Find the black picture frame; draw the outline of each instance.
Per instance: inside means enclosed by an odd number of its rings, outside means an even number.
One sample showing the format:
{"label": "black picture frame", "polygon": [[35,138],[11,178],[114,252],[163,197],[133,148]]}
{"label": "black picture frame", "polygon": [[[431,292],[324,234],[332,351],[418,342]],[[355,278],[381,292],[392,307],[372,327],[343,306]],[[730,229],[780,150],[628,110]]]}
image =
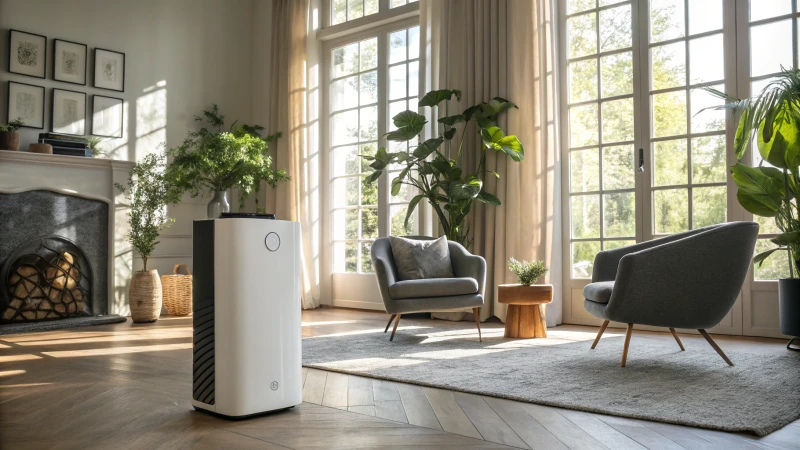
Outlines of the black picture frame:
{"label": "black picture frame", "polygon": [[[126,64],[126,57],[125,53],[107,49],[99,48],[94,48],[94,54],[93,87],[96,88],[119,92],[124,92]],[[122,63],[122,69],[117,73],[121,73],[121,79],[119,83],[120,89],[109,87],[109,83],[102,81],[98,84],[98,72],[99,68],[98,63],[99,56],[98,52],[105,52],[119,55]]]}
{"label": "black picture frame", "polygon": [[[47,54],[47,38],[46,36],[14,29],[9,29],[8,40],[8,57],[7,64],[8,72],[21,75],[28,76],[35,78],[45,79],[47,74],[46,70]],[[43,41],[41,46],[43,53],[41,57],[41,63],[42,67],[41,71],[41,75],[22,72],[14,70],[14,64],[12,64],[12,55],[16,53],[12,51],[12,46],[14,39],[14,34],[17,33],[32,36],[43,39]]]}
{"label": "black picture frame", "polygon": [[[53,39],[53,54],[52,58],[53,64],[53,80],[66,83],[85,86],[87,83],[88,75],[88,47],[86,44],[60,39]],[[61,73],[58,67],[57,62],[58,49],[59,43],[75,45],[83,47],[83,82],[77,82],[71,81],[58,77]]]}
{"label": "black picture frame", "polygon": [[41,111],[40,116],[41,125],[40,127],[28,125],[22,125],[23,128],[37,129],[42,130],[45,128],[44,112],[45,108],[45,96],[46,94],[45,87],[31,84],[9,81],[7,84],[7,112],[8,122],[16,118],[11,109],[11,90],[12,84],[21,85],[39,89],[41,90],[41,103],[40,107]]}
{"label": "black picture frame", "polygon": [[[87,98],[87,94],[83,92],[57,88],[53,88],[51,91],[51,117],[50,130],[55,133],[76,136],[86,136],[86,116]],[[55,113],[55,99],[57,90],[58,91],[82,95],[83,99],[83,133],[71,133],[59,130],[56,130]]]}
{"label": "black picture frame", "polygon": [[[92,125],[90,135],[111,138],[122,138],[124,121],[124,99],[120,98],[104,96],[95,94],[92,99]],[[97,122],[96,117],[97,109],[97,98],[104,99],[114,100],[119,102],[119,131],[118,135],[102,134],[102,132],[96,130],[96,126]]]}

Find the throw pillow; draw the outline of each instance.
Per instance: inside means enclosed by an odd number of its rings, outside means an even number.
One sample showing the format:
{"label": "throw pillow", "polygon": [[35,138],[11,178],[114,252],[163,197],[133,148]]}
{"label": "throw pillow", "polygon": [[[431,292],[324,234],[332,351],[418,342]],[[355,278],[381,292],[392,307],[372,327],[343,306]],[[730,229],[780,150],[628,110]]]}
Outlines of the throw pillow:
{"label": "throw pillow", "polygon": [[434,278],[454,278],[453,274],[447,239],[443,236],[435,240],[415,240],[399,237],[391,236],[390,240],[394,261],[398,271],[399,280],[408,280]]}

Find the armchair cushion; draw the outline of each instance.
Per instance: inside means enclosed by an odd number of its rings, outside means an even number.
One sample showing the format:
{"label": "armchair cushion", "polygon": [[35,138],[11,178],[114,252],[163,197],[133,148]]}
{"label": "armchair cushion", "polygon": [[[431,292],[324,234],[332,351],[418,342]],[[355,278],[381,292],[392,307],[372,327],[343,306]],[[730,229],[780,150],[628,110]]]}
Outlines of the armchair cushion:
{"label": "armchair cushion", "polygon": [[441,297],[472,294],[478,293],[478,284],[476,280],[472,278],[435,278],[431,279],[420,279],[399,281],[389,286],[389,293],[392,299],[405,299],[427,297]]}
{"label": "armchair cushion", "polygon": [[437,278],[450,278],[454,276],[446,237],[441,237],[435,240],[415,240],[399,237],[391,236],[390,241],[394,262],[397,268],[398,275],[400,280],[411,280]]}
{"label": "armchair cushion", "polygon": [[596,282],[588,284],[584,287],[583,292],[585,298],[596,303],[601,303],[605,304],[609,302],[614,286],[615,281],[606,281],[602,282]]}

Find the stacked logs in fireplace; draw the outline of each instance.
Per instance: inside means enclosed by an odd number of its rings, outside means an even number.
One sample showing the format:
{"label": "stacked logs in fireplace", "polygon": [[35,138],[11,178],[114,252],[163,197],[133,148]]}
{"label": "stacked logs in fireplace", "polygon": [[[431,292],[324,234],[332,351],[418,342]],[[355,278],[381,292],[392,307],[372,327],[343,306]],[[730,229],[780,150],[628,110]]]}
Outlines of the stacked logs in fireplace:
{"label": "stacked logs in fireplace", "polygon": [[91,276],[88,262],[80,249],[68,240],[58,237],[48,237],[27,244],[27,248],[17,253],[3,271],[6,287],[5,308],[0,315],[0,321],[10,322],[60,319],[75,316],[91,316],[90,296]]}

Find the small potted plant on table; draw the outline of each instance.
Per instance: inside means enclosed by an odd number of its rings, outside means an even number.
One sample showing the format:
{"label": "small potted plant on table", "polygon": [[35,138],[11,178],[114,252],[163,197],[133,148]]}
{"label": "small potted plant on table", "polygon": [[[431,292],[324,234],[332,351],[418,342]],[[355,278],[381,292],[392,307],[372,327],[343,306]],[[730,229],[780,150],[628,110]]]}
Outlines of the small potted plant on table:
{"label": "small potted plant on table", "polygon": [[157,269],[147,270],[148,259],[157,244],[160,231],[169,226],[174,220],[167,217],[167,205],[178,204],[181,195],[180,191],[166,179],[164,172],[166,167],[166,155],[162,152],[147,155],[136,164],[131,171],[128,186],[115,185],[121,192],[127,193],[130,204],[128,238],[134,250],[143,260],[143,270],[134,272],[129,289],[129,299],[132,321],[138,323],[155,322],[160,316],[162,305],[162,288]]}
{"label": "small potted plant on table", "polygon": [[11,121],[5,126],[0,125],[0,150],[18,151],[19,147],[19,133],[16,131],[24,125],[24,121],[21,117]]}
{"label": "small potted plant on table", "polygon": [[510,257],[508,264],[509,269],[518,277],[519,284],[504,284],[498,286],[498,303],[508,304],[504,336],[510,338],[547,338],[545,304],[552,302],[552,285],[546,284],[535,284],[538,279],[548,272],[548,268],[543,261],[519,261]]}

